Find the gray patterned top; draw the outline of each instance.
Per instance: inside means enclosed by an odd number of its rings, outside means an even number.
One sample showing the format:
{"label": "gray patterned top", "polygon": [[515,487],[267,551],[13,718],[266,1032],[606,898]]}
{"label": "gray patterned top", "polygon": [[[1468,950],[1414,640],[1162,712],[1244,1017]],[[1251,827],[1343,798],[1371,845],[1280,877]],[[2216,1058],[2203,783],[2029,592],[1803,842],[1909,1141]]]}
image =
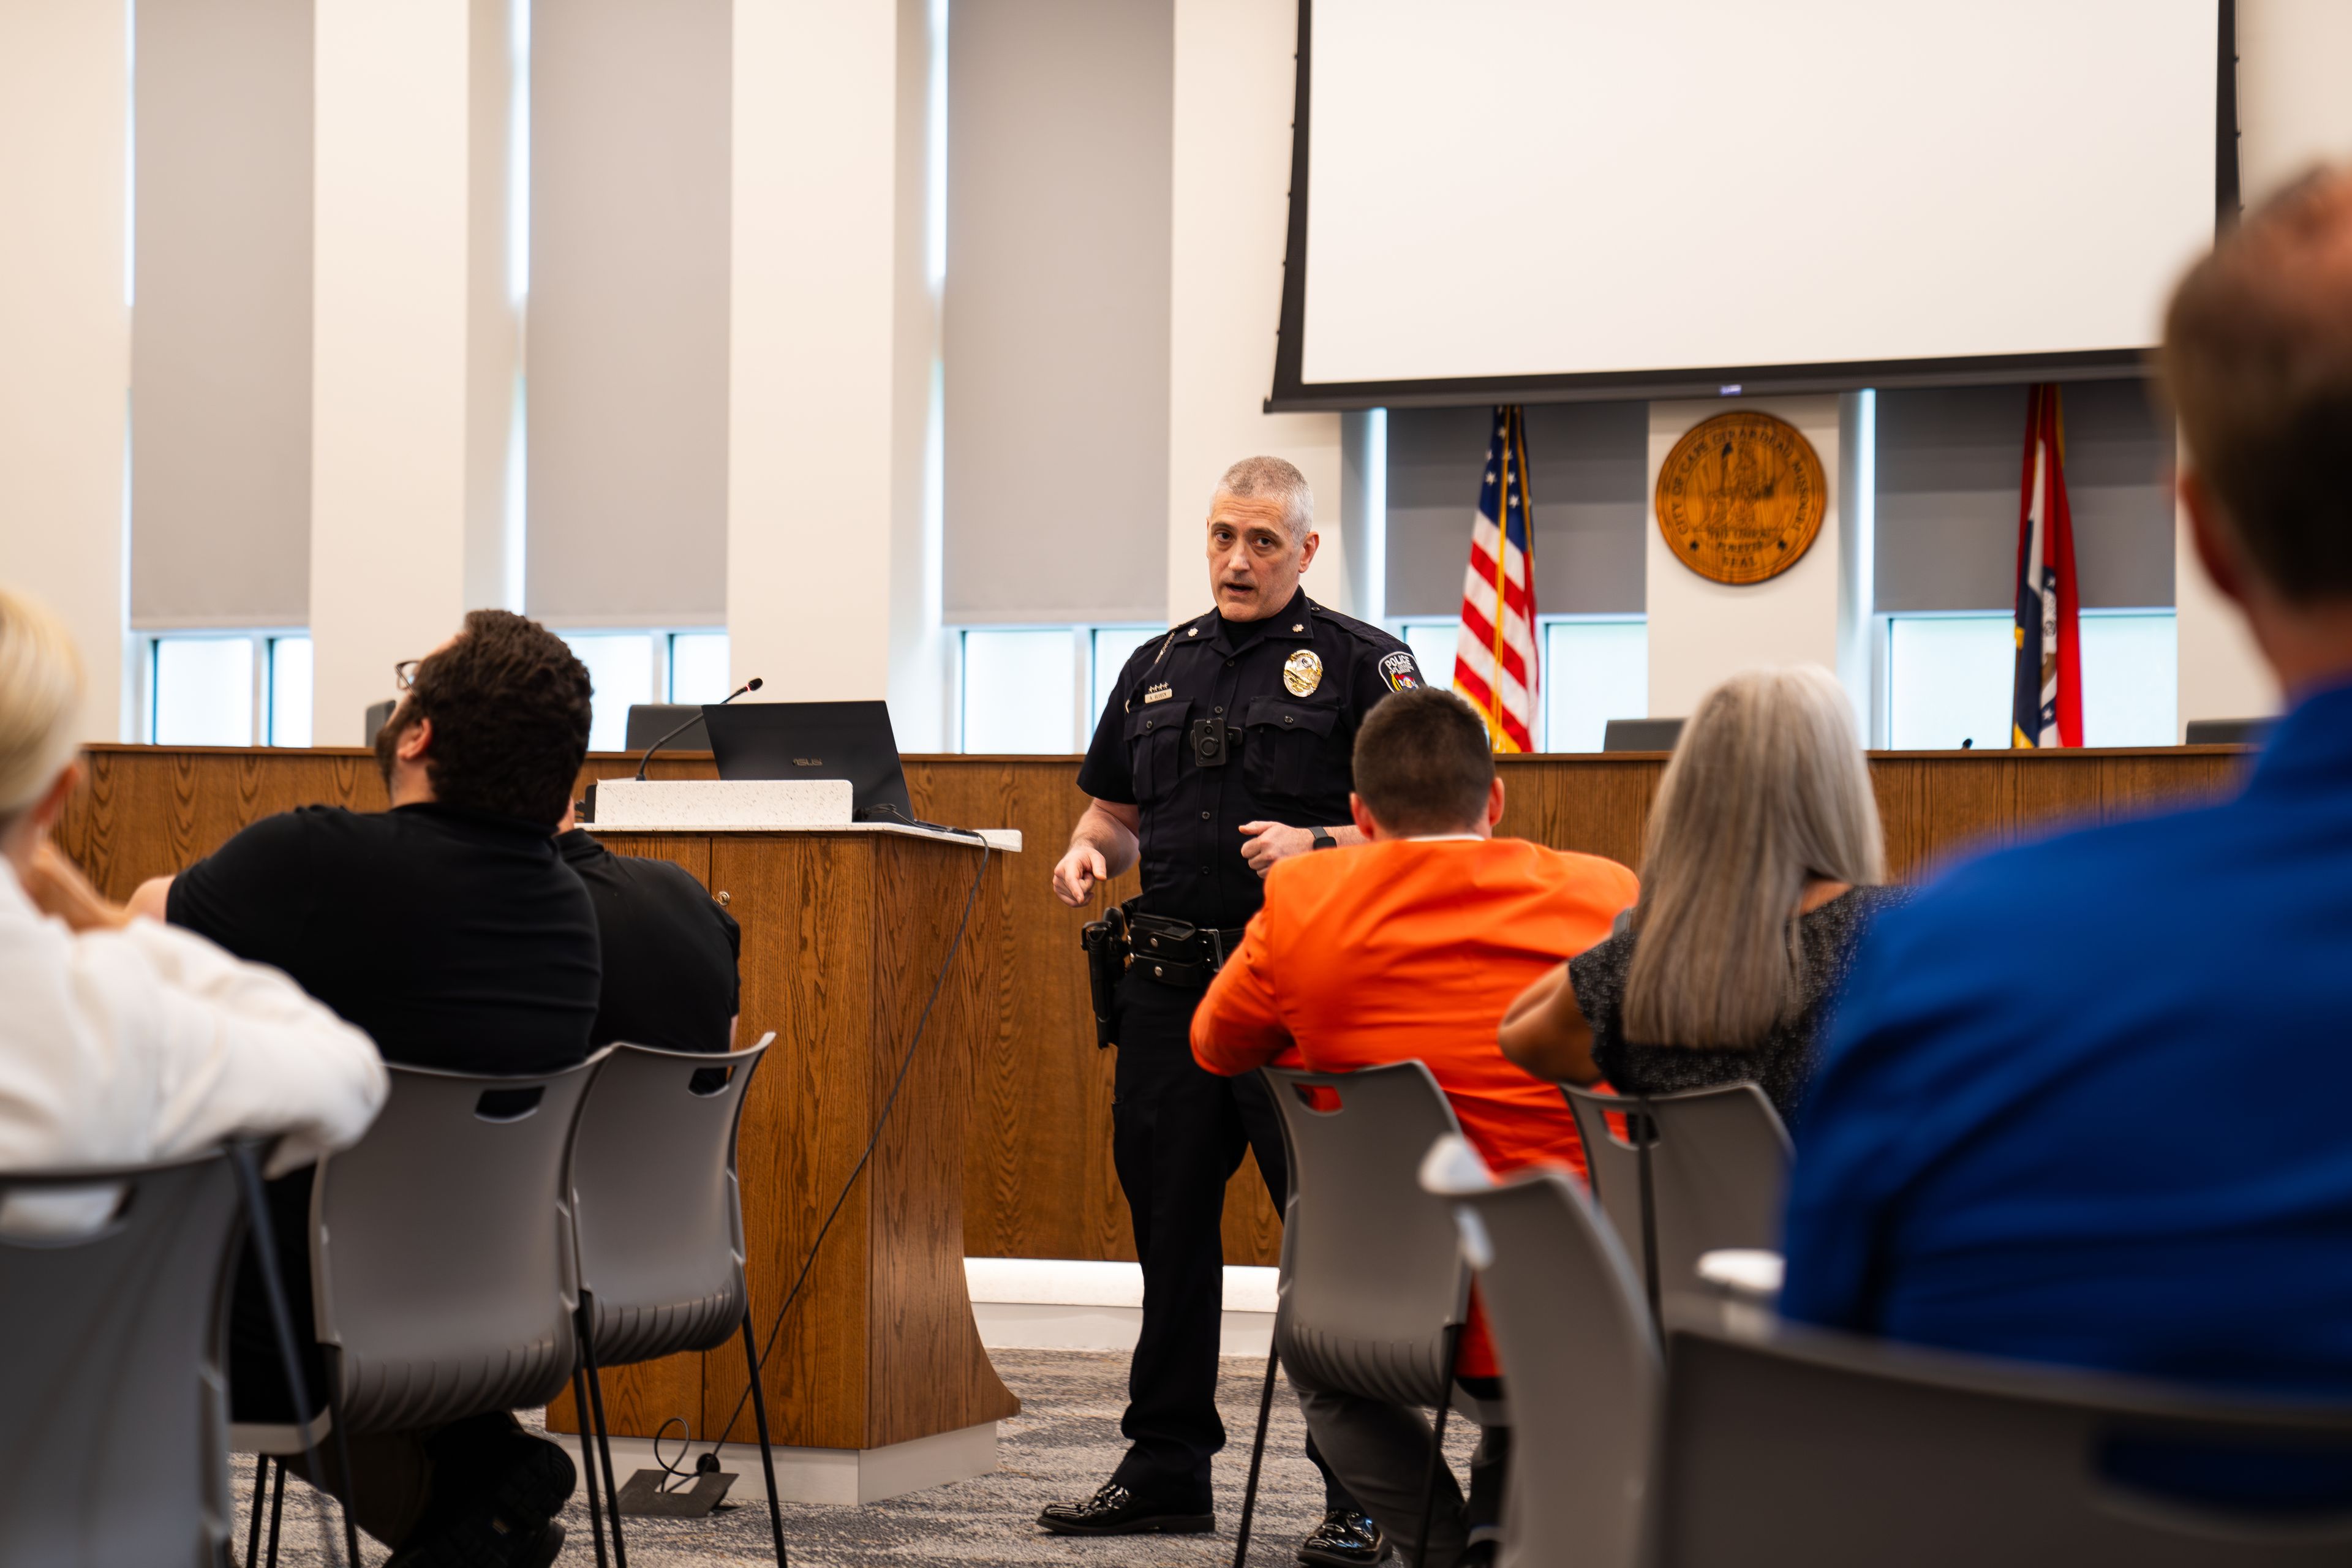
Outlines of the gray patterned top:
{"label": "gray patterned top", "polygon": [[1792,1121],[1817,1062],[1820,1039],[1827,1031],[1827,1013],[1844,982],[1861,935],[1875,913],[1908,897],[1907,889],[1861,886],[1796,919],[1804,961],[1798,978],[1802,1005],[1795,1017],[1778,1026],[1755,1047],[1702,1048],[1630,1043],[1622,1035],[1623,994],[1638,933],[1629,931],[1612,937],[1570,961],[1570,974],[1579,1005],[1593,1032],[1591,1056],[1610,1084],[1621,1092],[1664,1094],[1740,1081],[1757,1081],[1786,1121]]}

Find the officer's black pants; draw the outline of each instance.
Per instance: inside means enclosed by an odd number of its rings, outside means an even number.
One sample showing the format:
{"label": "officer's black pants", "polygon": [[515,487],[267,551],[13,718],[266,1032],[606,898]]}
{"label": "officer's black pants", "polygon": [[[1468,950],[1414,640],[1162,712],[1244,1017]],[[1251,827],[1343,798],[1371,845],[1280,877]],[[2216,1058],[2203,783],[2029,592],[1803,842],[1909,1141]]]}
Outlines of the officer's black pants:
{"label": "officer's black pants", "polygon": [[[1200,993],[1167,987],[1131,971],[1122,981],[1114,1110],[1114,1161],[1129,1209],[1144,1279],[1143,1325],[1131,1362],[1129,1405],[1121,1426],[1131,1446],[1113,1479],[1140,1497],[1208,1508],[1211,1460],[1227,1436],[1215,1407],[1223,1260],[1220,1225],[1226,1186],[1245,1152],[1253,1149],[1278,1213],[1286,1196],[1286,1165],[1276,1114],[1255,1075],[1228,1079],[1204,1071],[1192,1057],[1188,1031]],[[1328,1508],[1354,1508],[1309,1436],[1306,1451],[1324,1475]]]}

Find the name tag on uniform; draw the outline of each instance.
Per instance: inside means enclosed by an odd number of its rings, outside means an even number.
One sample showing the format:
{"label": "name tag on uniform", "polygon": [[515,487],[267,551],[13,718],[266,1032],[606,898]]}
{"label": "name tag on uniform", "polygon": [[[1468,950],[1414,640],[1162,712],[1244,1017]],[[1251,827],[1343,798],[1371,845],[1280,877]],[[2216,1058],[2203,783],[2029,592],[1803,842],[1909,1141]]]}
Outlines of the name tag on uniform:
{"label": "name tag on uniform", "polygon": [[1144,699],[1146,704],[1169,700],[1173,694],[1169,683],[1162,682],[1153,685],[1147,689]]}

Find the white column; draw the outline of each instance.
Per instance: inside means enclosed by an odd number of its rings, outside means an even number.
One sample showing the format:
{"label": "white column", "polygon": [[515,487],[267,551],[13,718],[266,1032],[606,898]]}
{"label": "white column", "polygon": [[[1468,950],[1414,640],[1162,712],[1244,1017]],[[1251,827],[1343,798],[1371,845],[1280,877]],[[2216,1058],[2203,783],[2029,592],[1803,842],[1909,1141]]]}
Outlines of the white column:
{"label": "white column", "polygon": [[734,35],[728,616],[735,680],[761,676],[767,700],[891,698],[895,658],[907,698],[894,711],[907,750],[937,742],[938,688],[920,691],[927,540],[924,488],[934,315],[925,301],[923,159],[927,142],[929,16],[920,0],[736,0]]}
{"label": "white column", "polygon": [[504,200],[476,200],[482,179],[500,177],[507,118],[504,5],[496,0],[319,0],[317,11],[316,254],[310,616],[315,649],[314,731],[319,744],[362,744],[363,709],[393,693],[392,665],[425,654],[457,629],[469,605],[504,597],[504,486],[490,477],[502,474],[510,402],[513,333],[511,315],[483,303],[504,268]]}
{"label": "white column", "polygon": [[0,210],[7,235],[0,243],[0,581],[37,597],[63,619],[79,647],[88,682],[79,731],[88,741],[110,742],[132,737],[124,675],[126,633],[124,525],[129,346],[125,231],[128,100],[126,7],[82,0],[14,0],[0,8]]}
{"label": "white column", "polygon": [[1266,0],[1175,0],[1171,243],[1169,610],[1171,620],[1193,617],[1210,607],[1203,528],[1211,489],[1224,468],[1243,457],[1264,454],[1284,457],[1300,468],[1316,493],[1322,543],[1305,585],[1316,599],[1345,613],[1357,613],[1343,519],[1340,416],[1327,413],[1266,415],[1261,406],[1271,386],[1284,259],[1296,64],[1296,7]]}
{"label": "white column", "polygon": [[[2352,8],[2336,0],[2240,0],[2238,17],[2240,154],[2242,197],[2251,207],[2317,161],[2352,159],[2352,93],[2344,90],[2344,63],[2352,58]],[[2197,561],[2183,515],[2176,531],[2175,590],[2178,673],[2178,716],[2183,736],[2189,720],[2258,716],[2277,711],[2282,699],[2276,679],[2262,659],[2237,609],[2215,589]]]}
{"label": "white column", "polygon": [[[1649,416],[1646,578],[1650,714],[1660,717],[1687,717],[1702,694],[1727,676],[1751,666],[1811,662],[1838,672],[1854,669],[1853,643],[1867,617],[1848,602],[1861,581],[1860,562],[1848,560],[1842,424],[1853,418],[1852,399],[1827,395],[1652,403]],[[1675,558],[1658,529],[1654,499],[1657,475],[1675,443],[1695,425],[1717,414],[1749,409],[1777,416],[1802,431],[1820,458],[1829,496],[1821,529],[1803,558],[1787,571],[1760,584],[1733,586],[1706,579]],[[1868,694],[1851,686],[1860,710]]]}
{"label": "white column", "polygon": [[[2196,556],[2186,511],[2176,500],[2175,584],[2179,738],[2185,741],[2187,725],[2192,720],[2250,718],[2277,713],[2283,704],[2279,682],[2252,637],[2242,613],[2216,588]],[[2185,438],[2177,447],[2188,461]]]}

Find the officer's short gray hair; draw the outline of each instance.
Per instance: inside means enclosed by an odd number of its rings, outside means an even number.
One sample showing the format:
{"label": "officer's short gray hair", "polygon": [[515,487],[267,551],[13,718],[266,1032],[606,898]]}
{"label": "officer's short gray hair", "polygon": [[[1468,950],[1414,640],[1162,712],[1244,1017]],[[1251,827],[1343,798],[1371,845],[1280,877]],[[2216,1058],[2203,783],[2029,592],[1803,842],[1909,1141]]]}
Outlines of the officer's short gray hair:
{"label": "officer's short gray hair", "polygon": [[1306,478],[1295,465],[1280,458],[1264,455],[1248,458],[1232,465],[1223,475],[1212,497],[1223,495],[1244,500],[1272,499],[1282,501],[1285,526],[1295,543],[1313,530],[1313,496]]}

